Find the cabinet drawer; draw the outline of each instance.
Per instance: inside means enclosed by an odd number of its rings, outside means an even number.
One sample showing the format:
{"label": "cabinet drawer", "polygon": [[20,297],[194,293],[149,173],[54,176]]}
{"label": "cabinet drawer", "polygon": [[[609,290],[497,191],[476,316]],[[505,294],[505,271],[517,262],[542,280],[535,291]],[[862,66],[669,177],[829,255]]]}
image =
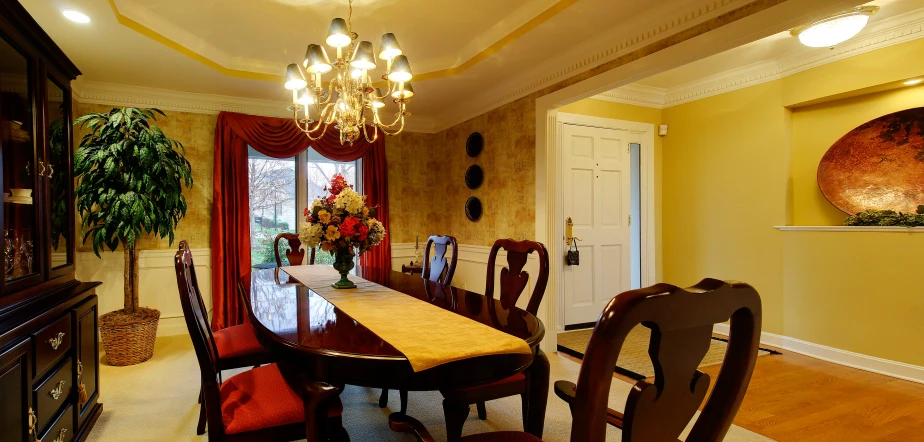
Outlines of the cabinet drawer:
{"label": "cabinet drawer", "polygon": [[56,415],[58,411],[71,401],[74,389],[73,374],[73,362],[69,358],[65,363],[61,365],[41,384],[34,388],[33,395],[33,406],[36,411],[38,419],[38,423],[37,427],[40,431],[45,428],[47,423]]}
{"label": "cabinet drawer", "polygon": [[43,442],[70,442],[73,440],[75,432],[72,407],[69,406],[59,414],[56,420],[48,431],[45,432],[40,439]]}
{"label": "cabinet drawer", "polygon": [[37,377],[48,369],[61,355],[66,354],[71,347],[72,336],[71,335],[71,315],[67,314],[43,329],[36,334],[35,368],[35,372]]}

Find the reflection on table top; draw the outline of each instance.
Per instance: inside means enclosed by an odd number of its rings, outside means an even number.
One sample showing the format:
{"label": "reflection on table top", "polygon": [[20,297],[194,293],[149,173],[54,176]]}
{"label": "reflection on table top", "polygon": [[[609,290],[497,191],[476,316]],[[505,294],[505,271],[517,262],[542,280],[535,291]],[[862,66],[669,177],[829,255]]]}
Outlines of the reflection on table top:
{"label": "reflection on table top", "polygon": [[[279,337],[306,350],[380,358],[405,358],[396,349],[322,297],[298,282],[282,270],[278,269],[256,270],[240,279],[249,298],[254,315],[261,324]],[[541,323],[534,315],[515,307],[508,309],[503,308],[499,300],[489,299],[480,294],[426,280],[417,275],[409,275],[391,271],[387,287],[453,312],[525,340],[534,348],[545,334]],[[426,338],[427,330],[420,330],[422,340]],[[361,276],[364,270],[360,268],[356,270]],[[400,323],[402,318],[396,317],[395,322]]]}

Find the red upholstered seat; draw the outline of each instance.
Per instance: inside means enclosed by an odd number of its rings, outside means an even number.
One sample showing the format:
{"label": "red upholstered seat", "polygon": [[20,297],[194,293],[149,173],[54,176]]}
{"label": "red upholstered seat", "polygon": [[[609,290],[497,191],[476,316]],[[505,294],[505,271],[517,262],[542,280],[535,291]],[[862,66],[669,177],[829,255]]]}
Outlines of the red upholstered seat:
{"label": "red upholstered seat", "polygon": [[513,383],[521,382],[525,382],[526,378],[525,374],[521,372],[503,379],[487,384],[478,385],[471,387],[459,389],[459,391],[469,391],[486,389],[490,390],[501,386]]}
{"label": "red upholstered seat", "polygon": [[[304,422],[305,416],[303,401],[296,392],[291,389],[284,379],[276,364],[270,364],[243,372],[228,379],[220,385],[220,394],[222,413],[222,420],[227,434],[241,433],[266,428]],[[328,418],[342,415],[343,407],[339,397],[335,397],[328,411]]]}
{"label": "red upholstered seat", "polygon": [[249,324],[243,324],[225,328],[212,333],[220,358],[226,359],[265,352],[263,348],[258,341],[252,326]]}
{"label": "red upholstered seat", "polygon": [[497,432],[467,436],[457,440],[457,442],[542,442],[542,440],[528,433],[509,431]]}

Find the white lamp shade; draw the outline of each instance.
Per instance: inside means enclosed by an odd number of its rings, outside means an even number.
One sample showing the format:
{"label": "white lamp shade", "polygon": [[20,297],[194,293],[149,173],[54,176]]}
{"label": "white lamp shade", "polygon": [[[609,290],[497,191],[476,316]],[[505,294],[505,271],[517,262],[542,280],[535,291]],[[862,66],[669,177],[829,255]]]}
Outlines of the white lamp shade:
{"label": "white lamp shade", "polygon": [[414,94],[413,86],[409,83],[405,83],[403,89],[396,90],[392,93],[392,97],[396,99],[410,99]]}
{"label": "white lamp shade", "polygon": [[382,36],[379,55],[379,58],[385,60],[391,60],[403,53],[401,48],[397,41],[396,36],[392,33],[387,33]]}
{"label": "white lamp shade", "polygon": [[398,83],[410,81],[413,77],[407,57],[404,55],[399,55],[394,58],[391,71],[388,75],[388,80]]}
{"label": "white lamp shade", "polygon": [[315,44],[310,44],[307,49],[305,59],[303,64],[308,72],[313,74],[326,73],[333,70],[326,52],[322,46]]}
{"label": "white lamp shade", "polygon": [[332,20],[326,42],[330,46],[339,48],[348,46],[352,40],[345,20],[341,18],[336,18]]}
{"label": "white lamp shade", "polygon": [[314,98],[313,94],[309,92],[307,88],[302,88],[299,92],[297,96],[296,103],[300,105],[309,105],[314,104],[316,100]]}
{"label": "white lamp shade", "polygon": [[353,68],[365,70],[371,70],[376,68],[375,58],[373,52],[373,44],[369,41],[361,41],[354,51],[350,64]]}
{"label": "white lamp shade", "polygon": [[285,88],[289,90],[296,90],[304,88],[307,86],[307,82],[299,66],[295,63],[287,65]]}

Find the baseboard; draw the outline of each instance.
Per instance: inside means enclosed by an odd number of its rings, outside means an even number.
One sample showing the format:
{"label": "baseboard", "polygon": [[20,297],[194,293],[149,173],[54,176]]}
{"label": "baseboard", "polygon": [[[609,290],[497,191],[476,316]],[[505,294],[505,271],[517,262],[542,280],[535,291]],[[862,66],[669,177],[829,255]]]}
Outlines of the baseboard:
{"label": "baseboard", "polygon": [[161,317],[158,324],[157,337],[173,336],[180,335],[188,335],[188,329],[184,317],[180,316],[181,317]]}
{"label": "baseboard", "polygon": [[[896,378],[918,383],[924,383],[924,367],[875,357],[821,345],[789,337],[763,332],[760,340],[761,344],[774,347],[833,363]],[[714,333],[729,336],[729,324],[716,324],[713,329]]]}

